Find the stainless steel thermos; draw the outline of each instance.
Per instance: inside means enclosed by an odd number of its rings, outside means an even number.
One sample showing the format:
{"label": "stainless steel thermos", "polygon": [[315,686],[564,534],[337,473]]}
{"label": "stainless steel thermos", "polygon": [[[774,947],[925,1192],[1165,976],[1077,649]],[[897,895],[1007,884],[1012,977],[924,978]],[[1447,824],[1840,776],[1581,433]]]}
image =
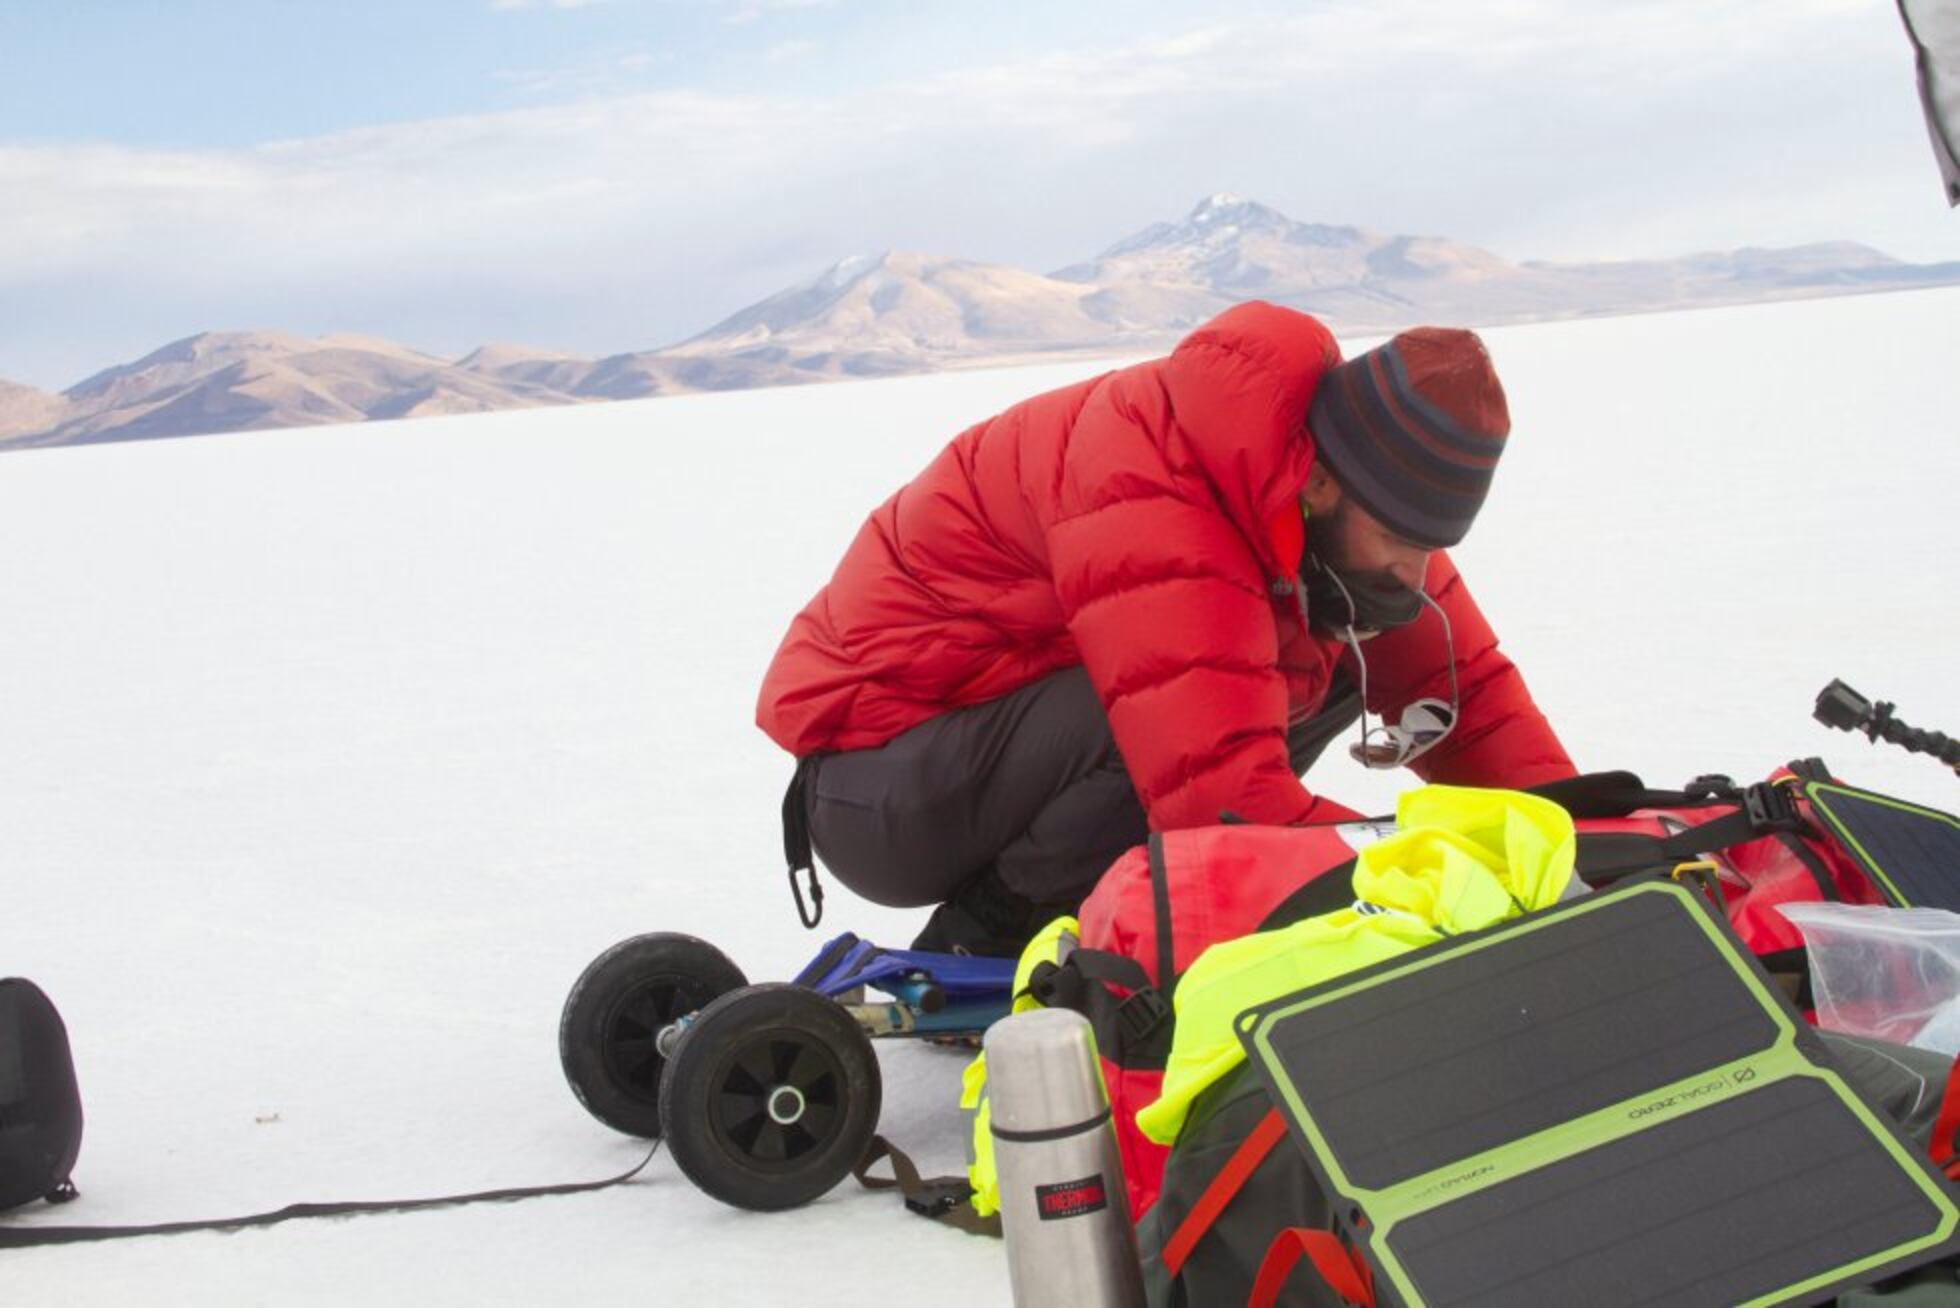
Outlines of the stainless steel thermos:
{"label": "stainless steel thermos", "polygon": [[1014,1302],[1017,1308],[1138,1308],[1144,1303],[1142,1276],[1110,1110],[1098,1069],[1094,1038],[1088,1023],[1078,1012],[1040,1008],[996,1022],[985,1038],[992,1136]]}

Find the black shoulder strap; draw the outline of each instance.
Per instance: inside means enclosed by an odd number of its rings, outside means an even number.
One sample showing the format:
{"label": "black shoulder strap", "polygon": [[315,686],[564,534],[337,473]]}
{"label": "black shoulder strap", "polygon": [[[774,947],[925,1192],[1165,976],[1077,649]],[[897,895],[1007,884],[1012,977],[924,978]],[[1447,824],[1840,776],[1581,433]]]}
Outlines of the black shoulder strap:
{"label": "black shoulder strap", "polygon": [[1620,818],[1642,808],[1680,808],[1732,801],[1742,793],[1729,777],[1714,775],[1698,777],[1682,790],[1649,789],[1635,773],[1622,770],[1578,775],[1532,786],[1525,792],[1549,799],[1566,809],[1575,818]]}
{"label": "black shoulder strap", "polygon": [[644,1159],[626,1172],[600,1181],[502,1189],[465,1194],[406,1200],[310,1203],[295,1203],[279,1210],[234,1218],[173,1222],[136,1226],[0,1226],[0,1248],[16,1248],[207,1231],[230,1232],[246,1228],[269,1226],[291,1220],[389,1212],[400,1212],[484,1202],[505,1202],[534,1197],[580,1193],[609,1187],[630,1180],[645,1168],[659,1150],[660,1142],[656,1140]]}

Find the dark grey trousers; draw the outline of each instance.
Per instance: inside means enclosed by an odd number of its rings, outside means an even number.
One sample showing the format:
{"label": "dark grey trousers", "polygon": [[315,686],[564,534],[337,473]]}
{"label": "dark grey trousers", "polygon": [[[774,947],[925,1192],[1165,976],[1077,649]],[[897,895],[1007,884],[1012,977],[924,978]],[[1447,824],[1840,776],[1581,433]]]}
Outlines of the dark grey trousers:
{"label": "dark grey trousers", "polygon": [[[812,845],[826,868],[855,893],[881,905],[913,907],[945,902],[962,885],[992,869],[1010,892],[1041,905],[1079,903],[1117,856],[1148,837],[1146,818],[1114,742],[1108,720],[1085,671],[1078,666],[1049,676],[998,699],[940,715],[875,748],[824,755],[804,763],[804,799]],[[1304,772],[1331,740],[1359,718],[1359,695],[1338,681],[1321,710],[1289,731],[1289,752],[1296,775]]]}

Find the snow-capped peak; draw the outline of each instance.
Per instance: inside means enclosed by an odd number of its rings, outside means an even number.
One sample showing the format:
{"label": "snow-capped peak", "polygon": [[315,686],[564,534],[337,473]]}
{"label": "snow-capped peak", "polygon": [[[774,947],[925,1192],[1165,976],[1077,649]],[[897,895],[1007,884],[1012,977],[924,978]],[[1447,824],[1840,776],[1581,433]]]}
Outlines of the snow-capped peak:
{"label": "snow-capped peak", "polygon": [[[1201,200],[1181,221],[1156,223],[1101,252],[1098,263],[1133,256],[1214,259],[1248,238],[1277,240],[1299,246],[1345,248],[1367,238],[1354,228],[1336,228],[1296,222],[1277,210],[1230,192],[1217,192]],[[1069,269],[1064,275],[1075,275],[1078,269]]]}
{"label": "snow-capped peak", "polygon": [[1191,222],[1207,222],[1219,216],[1221,212],[1239,208],[1247,204],[1243,197],[1230,192],[1218,192],[1206,198],[1195,207],[1190,216]]}
{"label": "snow-capped peak", "polygon": [[874,254],[864,253],[849,255],[827,268],[811,285],[811,289],[832,290],[841,289],[871,271],[885,264],[893,252],[886,250]]}

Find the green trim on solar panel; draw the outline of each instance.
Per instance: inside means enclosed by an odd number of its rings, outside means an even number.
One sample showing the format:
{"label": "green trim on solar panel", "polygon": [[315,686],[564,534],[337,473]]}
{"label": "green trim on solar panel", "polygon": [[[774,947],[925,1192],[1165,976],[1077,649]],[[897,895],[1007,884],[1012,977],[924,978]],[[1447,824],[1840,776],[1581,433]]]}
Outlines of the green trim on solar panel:
{"label": "green trim on solar panel", "polygon": [[[1821,1086],[1913,1184],[1935,1222],[1912,1237],[1765,1292],[1748,1303],[1780,1303],[1859,1277],[1954,1240],[1960,1215],[1943,1184],[1903,1141],[1836,1073],[1800,1048],[1798,1019],[1690,892],[1671,882],[1649,881],[1549,910],[1478,937],[1428,950],[1251,1010],[1239,1018],[1240,1035],[1288,1113],[1288,1120],[1365,1245],[1377,1268],[1409,1306],[1428,1303],[1393,1242],[1399,1226],[1472,1197],[1726,1104],[1747,1105],[1749,1097],[1777,1084]],[[1641,910],[1664,933],[1674,910],[1685,911],[1705,942],[1744,988],[1744,1007],[1761,1014],[1760,1041],[1692,1074],[1639,1090],[1529,1134],[1373,1187],[1357,1183],[1322,1119],[1301,1095],[1273,1039],[1283,1023],[1393,983],[1425,978],[1494,950],[1517,948],[1544,931],[1566,930],[1595,913],[1625,914],[1645,902],[1660,915]],[[1474,1004],[1483,978],[1455,996]]]}

